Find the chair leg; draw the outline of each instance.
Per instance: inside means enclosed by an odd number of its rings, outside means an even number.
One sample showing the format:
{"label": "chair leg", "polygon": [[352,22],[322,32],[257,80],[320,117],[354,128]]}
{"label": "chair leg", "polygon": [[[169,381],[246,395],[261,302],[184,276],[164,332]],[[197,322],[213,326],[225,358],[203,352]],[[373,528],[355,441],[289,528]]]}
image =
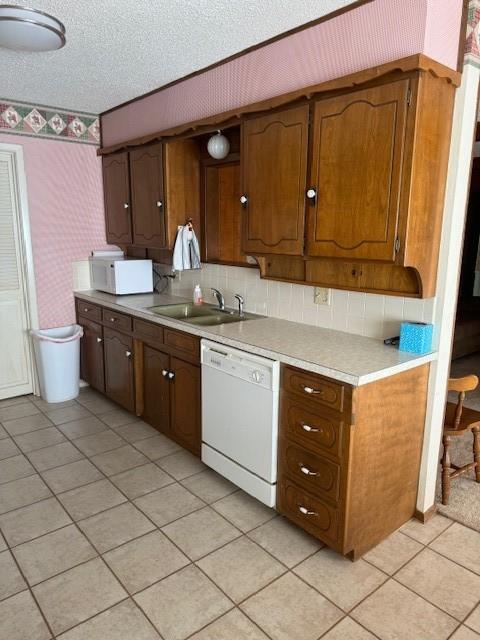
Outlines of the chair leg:
{"label": "chair leg", "polygon": [[473,449],[474,461],[476,465],[475,470],[476,478],[476,482],[480,484],[480,428],[476,427],[476,428],[472,429],[473,435]]}
{"label": "chair leg", "polygon": [[450,453],[450,449],[451,437],[444,435],[443,438],[443,445],[442,468],[442,505],[448,505],[449,501],[450,491],[450,481],[451,483],[450,474],[451,464]]}

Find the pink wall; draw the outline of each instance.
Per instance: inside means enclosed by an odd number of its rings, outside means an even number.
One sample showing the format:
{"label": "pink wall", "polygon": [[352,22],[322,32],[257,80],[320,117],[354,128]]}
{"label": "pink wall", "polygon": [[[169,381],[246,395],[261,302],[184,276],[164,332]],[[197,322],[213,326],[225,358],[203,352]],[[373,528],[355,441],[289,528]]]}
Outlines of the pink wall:
{"label": "pink wall", "polygon": [[456,67],[462,7],[462,0],[375,0],[349,12],[266,46],[127,106],[102,117],[103,144],[106,146],[201,118],[390,61],[421,52],[452,68]]}
{"label": "pink wall", "polygon": [[91,250],[105,247],[105,236],[101,163],[96,154],[96,146],[22,136],[0,134],[0,143],[17,144],[23,146],[26,175],[40,328],[59,326],[74,322],[72,261],[87,259]]}

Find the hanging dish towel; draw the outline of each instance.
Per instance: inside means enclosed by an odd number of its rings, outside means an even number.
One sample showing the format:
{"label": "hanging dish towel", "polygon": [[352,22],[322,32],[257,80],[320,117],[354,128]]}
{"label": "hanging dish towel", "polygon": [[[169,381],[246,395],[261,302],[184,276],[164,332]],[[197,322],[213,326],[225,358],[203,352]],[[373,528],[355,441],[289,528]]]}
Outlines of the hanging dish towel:
{"label": "hanging dish towel", "polygon": [[173,270],[178,271],[200,268],[200,256],[199,245],[194,231],[191,225],[187,224],[187,225],[178,227],[178,229],[173,254]]}

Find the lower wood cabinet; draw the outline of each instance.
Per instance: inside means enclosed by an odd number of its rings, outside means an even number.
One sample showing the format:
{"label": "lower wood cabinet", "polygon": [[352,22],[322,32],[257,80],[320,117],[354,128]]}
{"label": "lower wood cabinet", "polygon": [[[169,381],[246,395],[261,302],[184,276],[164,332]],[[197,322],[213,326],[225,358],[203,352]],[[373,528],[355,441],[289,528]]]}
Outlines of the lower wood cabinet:
{"label": "lower wood cabinet", "polygon": [[143,410],[140,415],[144,421],[169,436],[170,428],[170,381],[164,372],[168,372],[170,359],[168,355],[147,345],[143,345]]}
{"label": "lower wood cabinet", "polygon": [[105,374],[105,393],[112,400],[120,405],[127,410],[133,412],[135,408],[134,372],[133,365],[133,341],[132,337],[106,327],[104,329],[104,352]]}
{"label": "lower wood cabinet", "polygon": [[103,330],[101,325],[86,318],[80,318],[79,323],[83,328],[84,334],[81,341],[80,358],[81,378],[93,388],[101,392],[105,392],[104,360],[103,337]]}
{"label": "lower wood cabinet", "polygon": [[201,384],[200,367],[171,356],[170,369],[174,375],[170,389],[170,404],[171,418],[170,427],[172,435],[179,443],[192,452],[199,455],[201,447]]}

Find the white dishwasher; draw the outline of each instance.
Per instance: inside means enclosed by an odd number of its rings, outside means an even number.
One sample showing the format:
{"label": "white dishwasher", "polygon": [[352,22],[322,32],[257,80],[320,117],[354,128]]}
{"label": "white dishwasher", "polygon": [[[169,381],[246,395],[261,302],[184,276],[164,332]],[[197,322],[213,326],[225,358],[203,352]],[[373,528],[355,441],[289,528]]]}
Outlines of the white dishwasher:
{"label": "white dishwasher", "polygon": [[277,472],[279,377],[280,366],[278,362],[203,339],[201,343],[202,385],[202,461],[254,497],[271,507],[275,505]]}

